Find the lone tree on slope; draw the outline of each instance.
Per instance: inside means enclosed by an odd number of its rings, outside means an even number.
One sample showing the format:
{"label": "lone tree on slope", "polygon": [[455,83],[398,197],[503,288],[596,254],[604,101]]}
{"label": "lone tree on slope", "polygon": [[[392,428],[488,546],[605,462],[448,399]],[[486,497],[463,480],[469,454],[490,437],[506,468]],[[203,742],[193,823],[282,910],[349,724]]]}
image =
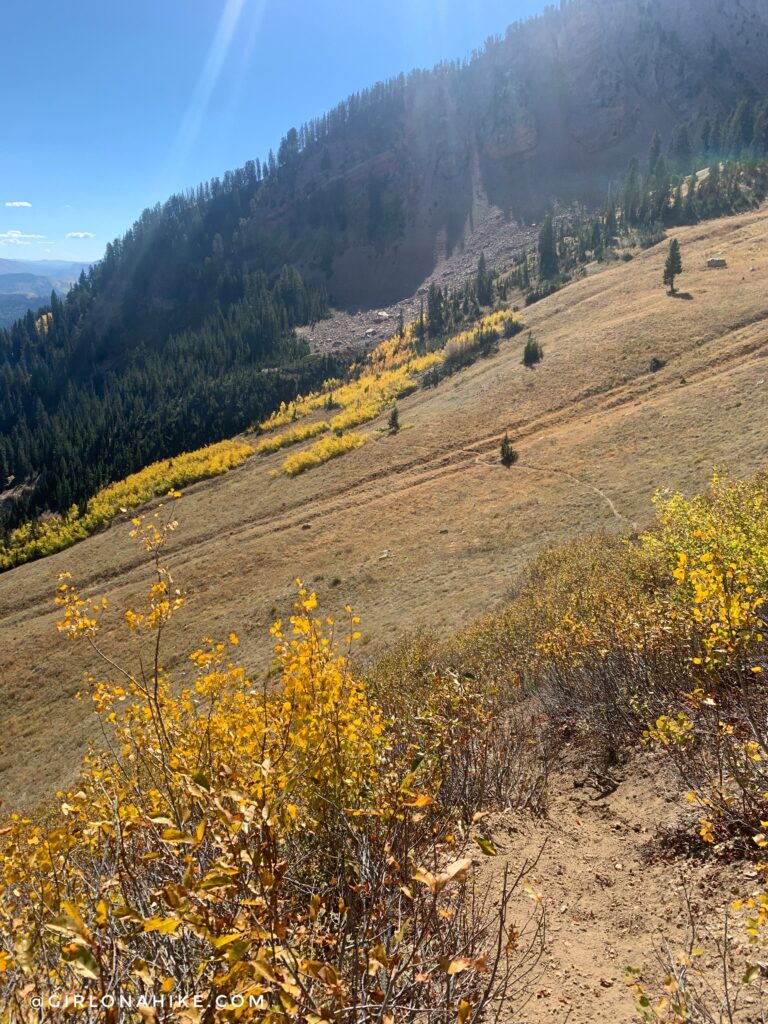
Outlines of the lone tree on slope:
{"label": "lone tree on slope", "polygon": [[509,468],[517,462],[519,457],[518,452],[514,449],[507,433],[501,442],[500,455],[500,460],[503,466]]}
{"label": "lone tree on slope", "polygon": [[669,294],[673,295],[676,294],[675,281],[676,277],[682,273],[683,269],[680,246],[678,240],[673,238],[670,242],[669,250],[664,270],[664,283],[669,289]]}

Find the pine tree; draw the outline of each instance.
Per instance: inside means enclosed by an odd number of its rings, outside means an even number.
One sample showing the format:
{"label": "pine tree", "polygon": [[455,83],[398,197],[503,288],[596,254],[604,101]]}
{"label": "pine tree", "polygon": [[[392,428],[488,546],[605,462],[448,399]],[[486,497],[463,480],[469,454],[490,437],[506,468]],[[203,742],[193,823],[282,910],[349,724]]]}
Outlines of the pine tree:
{"label": "pine tree", "polygon": [[683,222],[683,186],[681,181],[675,191],[671,215],[673,223],[678,225]]}
{"label": "pine tree", "polygon": [[444,307],[443,296],[440,288],[433,282],[429,286],[427,305],[428,331],[430,337],[435,338],[440,337],[444,332]]}
{"label": "pine tree", "polygon": [[490,306],[492,303],[492,294],[493,278],[491,274],[488,270],[484,253],[481,253],[478,262],[476,277],[476,291],[478,303],[482,306]]}
{"label": "pine tree", "polygon": [[612,198],[611,198],[606,209],[605,220],[605,237],[608,244],[616,237],[617,231],[616,209]]}
{"label": "pine tree", "polygon": [[513,447],[507,433],[501,442],[500,455],[500,460],[503,466],[509,468],[517,462],[519,458],[519,454]]}
{"label": "pine tree", "polygon": [[552,216],[547,215],[540,231],[538,245],[539,267],[539,277],[541,281],[549,280],[558,276],[559,267]]}
{"label": "pine tree", "polygon": [[704,155],[708,154],[710,150],[712,138],[712,122],[708,116],[704,121],[701,130],[701,148]]}
{"label": "pine tree", "polygon": [[426,336],[426,322],[424,308],[424,299],[422,294],[420,301],[420,311],[416,326],[417,344],[422,347]]}
{"label": "pine tree", "polygon": [[625,228],[630,225],[637,224],[640,201],[639,178],[639,164],[637,159],[633,158],[629,164],[625,180],[622,200],[623,214],[623,224]]}
{"label": "pine tree", "polygon": [[396,404],[391,410],[388,421],[388,428],[390,433],[395,434],[399,431],[400,427],[398,406]]}
{"label": "pine tree", "polygon": [[527,254],[522,257],[522,262],[520,270],[520,286],[523,291],[526,292],[530,289],[530,278]]}
{"label": "pine tree", "polygon": [[669,293],[673,295],[676,293],[675,284],[676,277],[683,272],[683,267],[679,242],[675,238],[670,241],[669,251],[665,265],[663,282],[669,289]]}
{"label": "pine tree", "polygon": [[672,155],[676,164],[681,171],[685,173],[689,172],[692,155],[692,149],[688,127],[682,124],[676,131],[673,139],[672,148]]}

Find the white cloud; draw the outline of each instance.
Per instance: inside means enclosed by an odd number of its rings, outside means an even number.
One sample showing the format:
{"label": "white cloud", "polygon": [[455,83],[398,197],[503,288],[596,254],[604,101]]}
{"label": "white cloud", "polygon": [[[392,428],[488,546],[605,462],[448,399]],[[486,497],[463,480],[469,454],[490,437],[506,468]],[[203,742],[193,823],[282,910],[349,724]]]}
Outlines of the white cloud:
{"label": "white cloud", "polygon": [[17,208],[31,208],[32,204],[27,201],[6,201],[5,204],[6,207]]}
{"label": "white cloud", "polygon": [[95,237],[94,233],[83,231],[76,232],[69,232],[65,237],[68,239],[90,239]]}
{"label": "white cloud", "polygon": [[43,240],[46,236],[35,234],[28,234],[14,229],[0,233],[0,244],[26,245],[33,241]]}

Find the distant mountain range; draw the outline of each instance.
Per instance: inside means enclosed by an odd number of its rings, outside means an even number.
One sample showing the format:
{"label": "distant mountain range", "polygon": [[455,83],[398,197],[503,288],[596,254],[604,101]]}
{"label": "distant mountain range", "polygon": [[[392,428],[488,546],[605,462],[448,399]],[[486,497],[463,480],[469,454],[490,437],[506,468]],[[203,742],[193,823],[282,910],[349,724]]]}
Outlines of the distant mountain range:
{"label": "distant mountain range", "polygon": [[43,302],[48,302],[53,291],[64,295],[80,276],[81,272],[89,270],[90,264],[55,260],[25,260],[0,258],[0,327],[9,326],[17,319],[25,315],[29,308],[36,309]]}
{"label": "distant mountain range", "polygon": [[83,270],[87,271],[91,264],[78,262],[52,260],[46,259],[38,260],[0,259],[0,276],[5,276],[9,274],[28,274],[36,276],[60,280],[76,280]]}

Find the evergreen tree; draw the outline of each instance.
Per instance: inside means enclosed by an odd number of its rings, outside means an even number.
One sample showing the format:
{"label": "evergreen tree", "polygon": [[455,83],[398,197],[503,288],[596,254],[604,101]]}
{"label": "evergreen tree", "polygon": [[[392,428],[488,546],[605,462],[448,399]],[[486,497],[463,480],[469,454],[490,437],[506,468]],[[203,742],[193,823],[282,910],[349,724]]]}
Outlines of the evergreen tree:
{"label": "evergreen tree", "polygon": [[708,116],[702,124],[701,133],[701,151],[706,156],[710,151],[712,140],[712,124],[711,120]]}
{"label": "evergreen tree", "polygon": [[444,311],[443,296],[440,288],[433,281],[428,289],[427,305],[428,333],[431,338],[436,338],[441,337],[444,332]]}
{"label": "evergreen tree", "polygon": [[663,281],[664,285],[668,286],[670,294],[674,295],[676,293],[675,284],[676,277],[682,273],[683,269],[680,246],[678,240],[673,238],[670,242],[669,250],[665,265]]}
{"label": "evergreen tree", "polygon": [[684,173],[689,172],[692,156],[692,149],[689,132],[687,125],[681,125],[675,132],[672,145],[672,155],[674,162],[678,169]]}
{"label": "evergreen tree", "polygon": [[493,276],[488,272],[484,253],[481,253],[478,262],[476,277],[476,291],[478,303],[482,306],[491,306],[493,299]]}
{"label": "evergreen tree", "polygon": [[539,276],[541,281],[551,280],[559,275],[559,265],[552,217],[548,214],[540,230],[538,244]]}
{"label": "evergreen tree", "polygon": [[616,208],[612,197],[610,199],[606,210],[605,219],[605,237],[608,244],[615,239],[617,232]]}
{"label": "evergreen tree", "polygon": [[388,421],[388,428],[390,433],[394,434],[398,432],[400,428],[398,405],[394,405],[390,413]]}
{"label": "evergreen tree", "polygon": [[629,163],[623,191],[623,221],[624,227],[637,224],[640,203],[639,184],[639,163],[635,157]]}
{"label": "evergreen tree", "polygon": [[500,453],[500,460],[503,466],[509,468],[517,462],[519,458],[519,453],[513,448],[507,432],[501,442]]}
{"label": "evergreen tree", "polygon": [[423,293],[420,298],[420,311],[416,326],[417,345],[422,346],[422,348],[426,337],[426,321],[424,307]]}
{"label": "evergreen tree", "polygon": [[659,160],[661,156],[662,142],[660,134],[655,130],[651,143],[648,160],[648,176],[652,177],[656,175]]}
{"label": "evergreen tree", "polygon": [[529,290],[530,286],[530,277],[527,253],[522,259],[520,274],[520,287],[525,292]]}

